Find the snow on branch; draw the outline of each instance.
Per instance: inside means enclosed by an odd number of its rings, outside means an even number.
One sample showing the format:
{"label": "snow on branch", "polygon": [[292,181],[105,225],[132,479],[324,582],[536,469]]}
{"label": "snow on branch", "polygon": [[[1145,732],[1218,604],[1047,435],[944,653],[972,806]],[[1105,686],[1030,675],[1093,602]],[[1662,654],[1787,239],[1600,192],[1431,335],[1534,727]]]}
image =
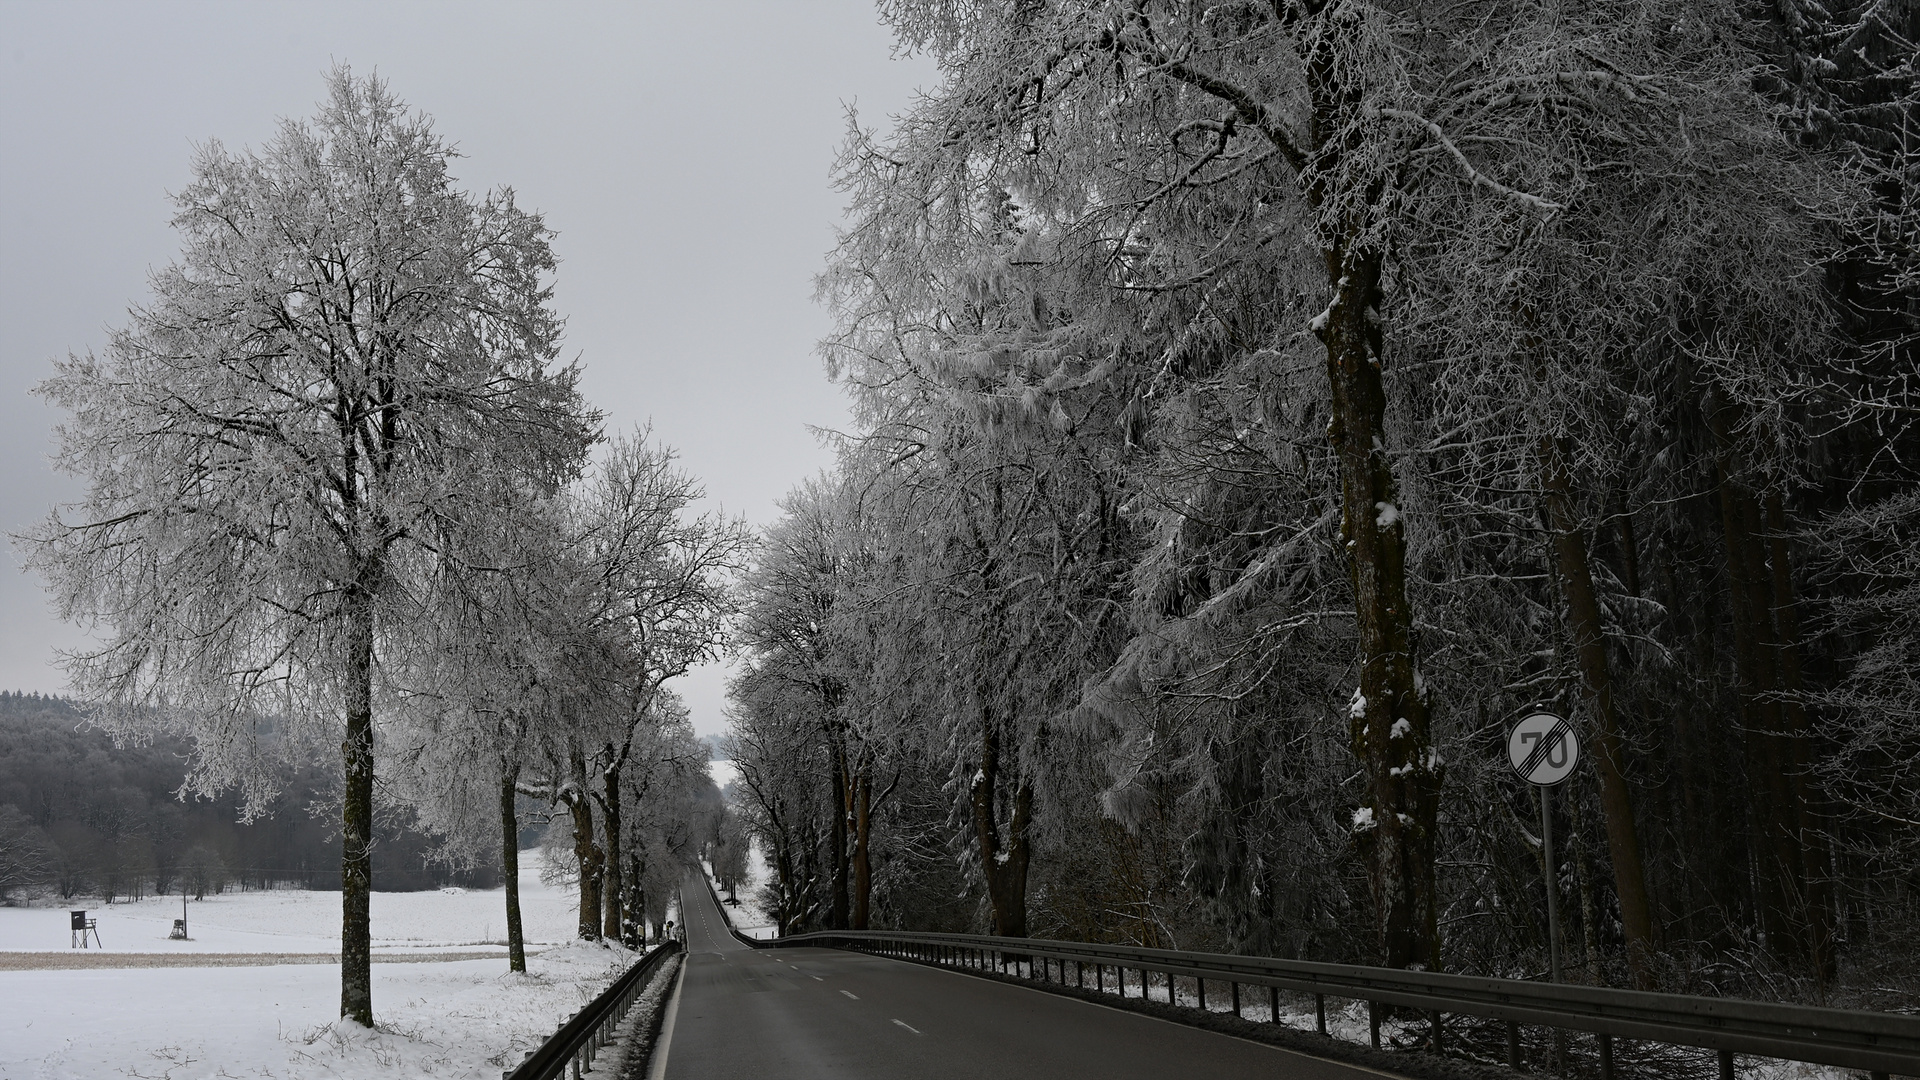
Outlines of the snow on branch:
{"label": "snow on branch", "polygon": [[1378,115],[1402,121],[1424,129],[1452,156],[1473,183],[1523,205],[1544,217],[1548,217],[1565,208],[1564,205],[1504,185],[1477,169],[1439,125],[1413,112],[1389,108],[1377,109]]}

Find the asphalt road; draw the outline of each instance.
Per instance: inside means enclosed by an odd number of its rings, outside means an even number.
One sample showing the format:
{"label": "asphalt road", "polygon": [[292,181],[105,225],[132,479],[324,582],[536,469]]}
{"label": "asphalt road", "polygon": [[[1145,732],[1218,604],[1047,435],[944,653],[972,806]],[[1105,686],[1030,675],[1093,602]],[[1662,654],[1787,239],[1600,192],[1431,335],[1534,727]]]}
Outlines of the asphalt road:
{"label": "asphalt road", "polygon": [[1018,1077],[1180,1080],[1199,1076],[1214,1080],[1378,1080],[1381,1074],[1049,993],[914,964],[839,950],[796,948],[756,950],[734,940],[703,882],[693,877],[684,887],[687,958],[662,1044],[666,1080],[861,1080],[947,1080]]}

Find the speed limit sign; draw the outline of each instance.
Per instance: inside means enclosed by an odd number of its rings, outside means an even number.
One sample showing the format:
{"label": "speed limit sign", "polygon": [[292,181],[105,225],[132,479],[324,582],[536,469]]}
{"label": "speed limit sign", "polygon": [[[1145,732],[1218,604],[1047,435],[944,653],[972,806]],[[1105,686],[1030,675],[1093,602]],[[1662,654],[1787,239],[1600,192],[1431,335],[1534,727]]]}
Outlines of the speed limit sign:
{"label": "speed limit sign", "polygon": [[1545,787],[1559,785],[1571,775],[1579,761],[1579,745],[1572,726],[1566,719],[1550,713],[1540,712],[1528,716],[1517,724],[1510,734],[1507,747],[1511,765],[1527,783]]}

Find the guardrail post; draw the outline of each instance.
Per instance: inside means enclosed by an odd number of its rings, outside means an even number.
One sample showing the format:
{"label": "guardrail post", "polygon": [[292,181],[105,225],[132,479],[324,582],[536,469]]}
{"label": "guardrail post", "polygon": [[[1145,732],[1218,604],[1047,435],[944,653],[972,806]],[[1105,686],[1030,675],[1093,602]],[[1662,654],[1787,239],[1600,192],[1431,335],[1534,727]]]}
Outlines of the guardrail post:
{"label": "guardrail post", "polygon": [[1444,1052],[1444,1030],[1441,1010],[1433,1010],[1430,1017],[1431,1031],[1431,1040],[1434,1053],[1439,1054]]}
{"label": "guardrail post", "polygon": [[1371,1047],[1376,1050],[1381,1048],[1379,1007],[1377,1002],[1369,1001],[1368,1006]]}
{"label": "guardrail post", "polygon": [[1230,982],[1231,992],[1231,1002],[1233,1014],[1238,1018],[1241,1016],[1240,993],[1240,984],[1236,981]]}
{"label": "guardrail post", "polygon": [[1509,1020],[1506,1024],[1507,1061],[1509,1068],[1518,1071],[1521,1067],[1521,1052],[1519,1034],[1519,1027],[1517,1022]]}
{"label": "guardrail post", "polygon": [[[1206,1004],[1205,981],[1203,977],[1196,977],[1197,994],[1201,1011],[1206,1011]],[[1170,974],[1169,978],[1170,988],[1170,1001],[1172,997],[1172,988],[1173,978]]]}
{"label": "guardrail post", "polygon": [[1613,1041],[1611,1036],[1607,1034],[1599,1034],[1600,1067],[1602,1080],[1613,1080],[1614,1074],[1614,1064]]}
{"label": "guardrail post", "polygon": [[[1321,1035],[1327,1035],[1327,1030],[1325,1004],[1325,994],[1316,992],[1315,996],[1316,1024],[1316,1032]],[[1278,988],[1272,988],[1273,1002],[1273,1020],[1278,1023]]]}
{"label": "guardrail post", "polygon": [[1734,1069],[1734,1056],[1731,1051],[1721,1050],[1718,1054],[1718,1073],[1720,1080],[1733,1080],[1735,1074]]}

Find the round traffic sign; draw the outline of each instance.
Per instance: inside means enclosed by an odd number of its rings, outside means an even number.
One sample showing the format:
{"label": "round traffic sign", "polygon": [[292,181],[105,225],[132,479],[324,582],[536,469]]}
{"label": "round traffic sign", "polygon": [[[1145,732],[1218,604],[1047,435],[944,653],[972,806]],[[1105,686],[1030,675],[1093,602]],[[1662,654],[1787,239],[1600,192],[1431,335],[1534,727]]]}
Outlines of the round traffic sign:
{"label": "round traffic sign", "polygon": [[1515,726],[1510,734],[1507,747],[1511,764],[1527,783],[1542,786],[1556,786],[1572,774],[1579,760],[1579,744],[1572,725],[1562,717],[1543,712],[1529,715]]}

